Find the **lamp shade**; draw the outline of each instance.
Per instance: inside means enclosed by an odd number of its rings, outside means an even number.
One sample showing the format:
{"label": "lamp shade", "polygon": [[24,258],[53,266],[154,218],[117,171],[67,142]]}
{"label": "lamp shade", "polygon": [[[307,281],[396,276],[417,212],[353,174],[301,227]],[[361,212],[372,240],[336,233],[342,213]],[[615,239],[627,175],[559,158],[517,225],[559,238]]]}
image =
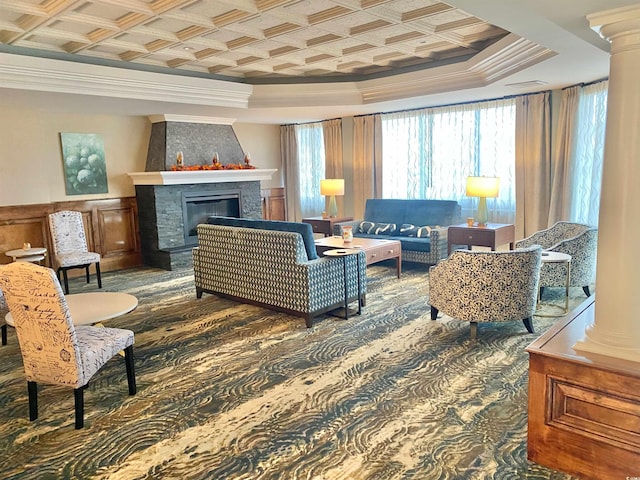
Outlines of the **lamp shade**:
{"label": "lamp shade", "polygon": [[328,196],[340,196],[344,195],[344,179],[322,179],[320,189],[321,195]]}
{"label": "lamp shade", "polygon": [[474,197],[488,198],[497,197],[499,193],[499,178],[495,177],[471,176],[467,177],[466,188],[466,195]]}

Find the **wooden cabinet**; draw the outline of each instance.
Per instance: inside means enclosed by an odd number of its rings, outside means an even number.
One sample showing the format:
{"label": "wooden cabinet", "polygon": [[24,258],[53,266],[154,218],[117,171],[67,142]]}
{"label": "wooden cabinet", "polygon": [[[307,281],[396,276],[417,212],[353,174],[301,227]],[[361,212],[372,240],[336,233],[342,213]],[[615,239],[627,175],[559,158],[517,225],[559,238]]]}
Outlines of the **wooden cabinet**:
{"label": "wooden cabinet", "polygon": [[284,188],[280,187],[279,188],[265,189],[261,190],[263,218],[269,220],[286,220],[286,206]]}
{"label": "wooden cabinet", "polygon": [[605,480],[640,478],[640,373],[638,363],[622,359],[577,351],[573,347],[584,335],[586,328],[594,322],[595,301],[592,295],[570,315],[564,317],[526,349],[529,354],[528,443],[528,460],[577,476],[582,479]]}
{"label": "wooden cabinet", "polygon": [[[3,254],[8,250],[22,247],[23,243],[28,242],[34,247],[41,246],[46,248],[52,256],[52,244],[47,221],[49,213],[63,210],[73,210],[82,212],[88,249],[101,254],[101,271],[107,271],[142,265],[138,229],[137,206],[135,197],[111,199],[58,202],[47,204],[38,204],[0,207],[0,264],[10,263],[12,259]],[[45,264],[50,265],[47,258]],[[82,270],[75,273],[83,274]],[[74,276],[74,271],[69,272]]]}

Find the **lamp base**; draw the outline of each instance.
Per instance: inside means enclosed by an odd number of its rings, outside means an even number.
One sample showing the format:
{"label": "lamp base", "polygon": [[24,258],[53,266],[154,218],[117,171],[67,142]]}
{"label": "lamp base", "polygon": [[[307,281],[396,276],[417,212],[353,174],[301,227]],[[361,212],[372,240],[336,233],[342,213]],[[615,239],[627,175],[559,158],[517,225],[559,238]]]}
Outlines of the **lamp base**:
{"label": "lamp base", "polygon": [[329,217],[333,217],[333,218],[337,217],[337,213],[338,213],[337,209],[337,205],[336,200],[334,195],[330,196],[329,209],[328,211]]}
{"label": "lamp base", "polygon": [[488,219],[488,212],[487,208],[486,197],[479,197],[478,210],[477,208],[476,218],[478,225],[482,227],[486,227]]}

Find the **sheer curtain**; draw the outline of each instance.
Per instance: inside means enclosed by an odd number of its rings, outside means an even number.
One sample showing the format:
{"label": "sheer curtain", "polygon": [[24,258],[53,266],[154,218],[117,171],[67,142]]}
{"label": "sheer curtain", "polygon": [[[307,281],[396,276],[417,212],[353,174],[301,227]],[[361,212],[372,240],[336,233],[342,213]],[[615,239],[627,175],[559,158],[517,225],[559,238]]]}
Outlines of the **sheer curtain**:
{"label": "sheer curtain", "polygon": [[580,92],[578,105],[577,124],[573,141],[573,151],[570,172],[572,181],[570,219],[577,222],[598,225],[598,219],[602,178],[602,167],[604,151],[607,102],[608,80],[583,87]]}
{"label": "sheer curtain", "polygon": [[298,162],[298,188],[300,218],[295,218],[296,222],[307,216],[318,216],[324,209],[324,199],[320,194],[320,182],[325,176],[325,151],[322,122],[295,125]]}
{"label": "sheer curtain", "polygon": [[387,114],[382,114],[382,193],[385,198],[455,199],[462,205],[462,216],[473,216],[479,199],[466,196],[466,177],[471,176],[496,176],[500,178],[500,193],[498,198],[487,199],[490,222],[513,223],[515,218],[515,101],[511,99],[500,100]]}

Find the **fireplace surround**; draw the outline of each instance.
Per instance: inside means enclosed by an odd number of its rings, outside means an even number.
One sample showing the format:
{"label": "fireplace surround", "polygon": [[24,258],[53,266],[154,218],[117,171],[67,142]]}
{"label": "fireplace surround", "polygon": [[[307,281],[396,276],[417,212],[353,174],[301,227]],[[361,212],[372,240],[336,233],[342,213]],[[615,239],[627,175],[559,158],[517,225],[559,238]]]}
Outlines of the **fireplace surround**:
{"label": "fireplace surround", "polygon": [[139,229],[143,262],[147,265],[170,270],[180,267],[192,265],[192,247],[197,244],[196,225],[211,215],[220,215],[254,219],[262,218],[260,180],[270,180],[276,169],[201,170],[194,169],[173,171],[177,152],[184,152],[184,165],[188,167],[210,165],[212,152],[221,152],[223,165],[243,163],[244,154],[229,119],[158,115],[149,117],[152,123],[145,172],[133,172],[129,174],[135,186],[138,209]]}
{"label": "fireplace surround", "polygon": [[[147,265],[170,270],[191,265],[191,249],[197,242],[197,238],[186,234],[189,222],[184,216],[186,209],[182,199],[210,197],[219,200],[227,200],[235,196],[237,203],[237,217],[258,219],[262,218],[262,211],[259,180],[246,182],[178,184],[174,185],[136,185],[136,196],[138,204],[138,214],[143,262]],[[228,207],[228,201],[214,206],[214,208]],[[224,213],[221,210],[213,210],[212,214]],[[203,210],[200,215],[208,215]],[[224,214],[236,213],[232,211]]]}

